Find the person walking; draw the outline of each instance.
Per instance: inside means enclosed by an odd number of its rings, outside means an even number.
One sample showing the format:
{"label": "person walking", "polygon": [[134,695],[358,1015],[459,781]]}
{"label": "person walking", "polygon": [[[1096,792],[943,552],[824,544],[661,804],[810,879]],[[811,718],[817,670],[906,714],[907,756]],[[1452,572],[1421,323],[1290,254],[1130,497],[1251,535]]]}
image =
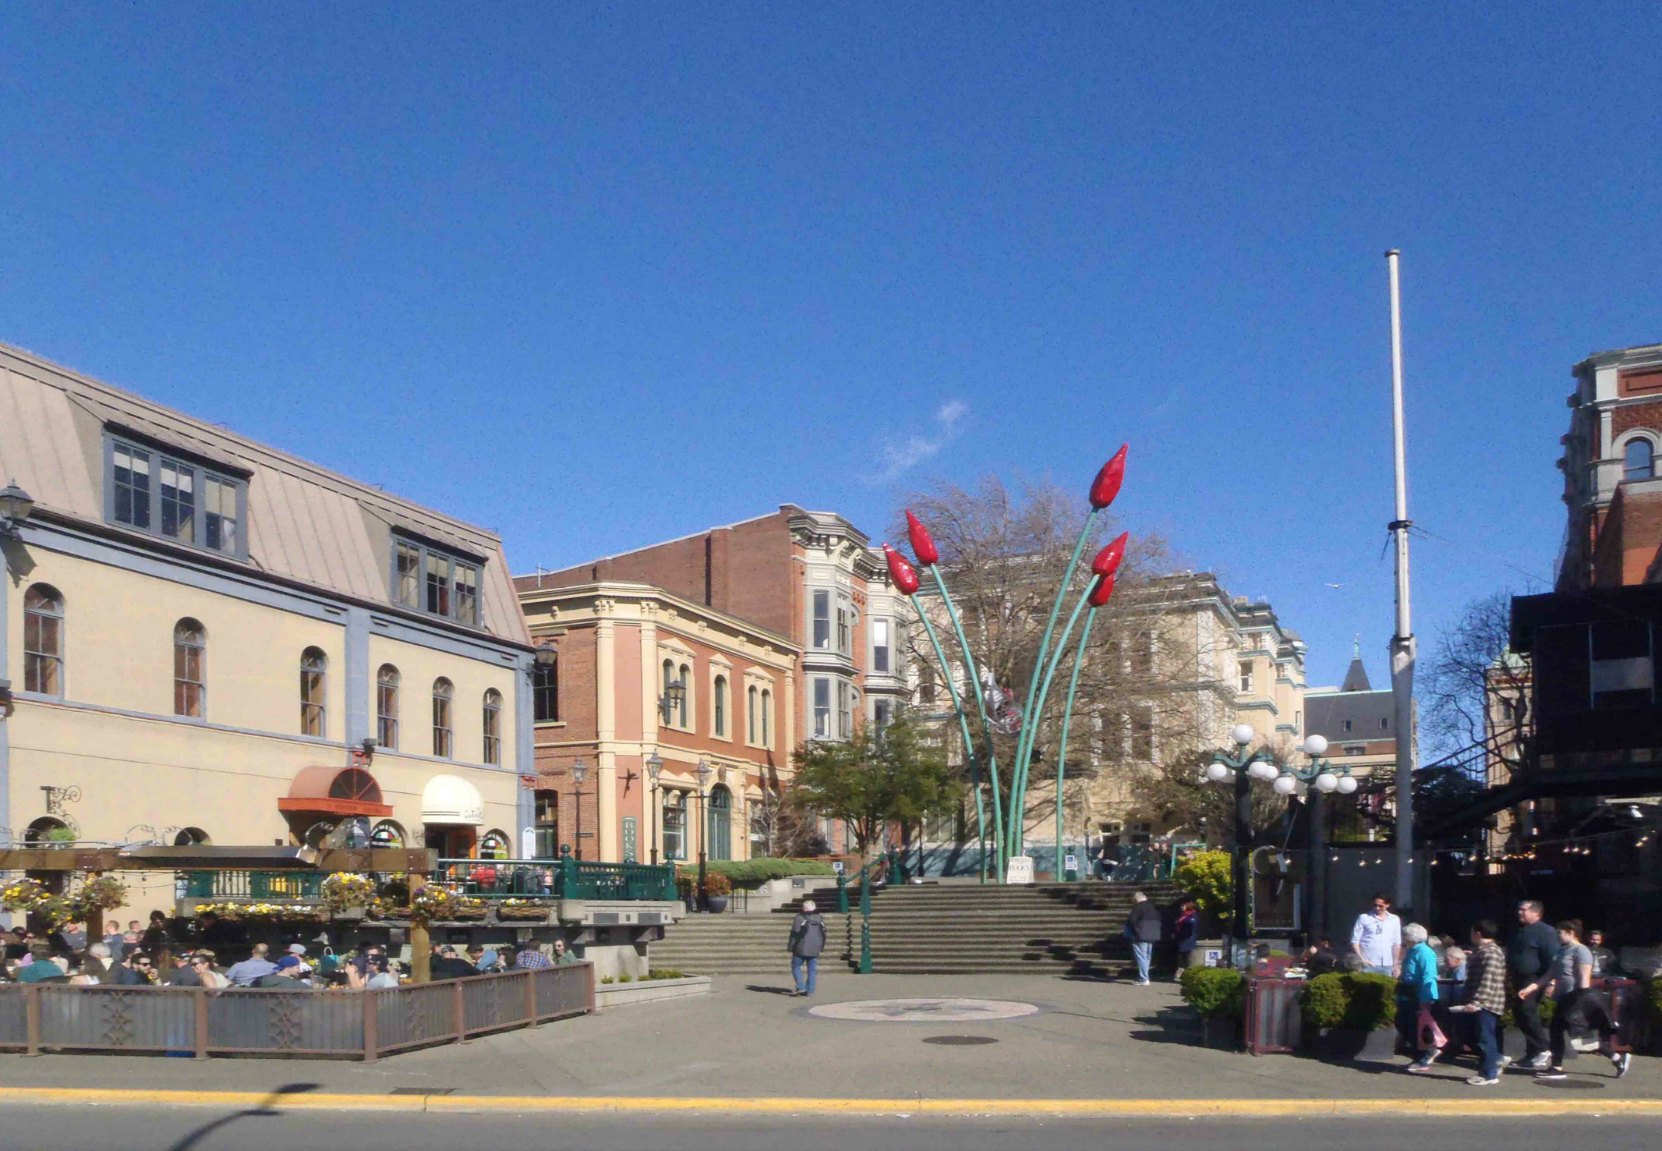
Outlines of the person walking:
{"label": "person walking", "polygon": [[1620,966],[1611,950],[1605,946],[1604,932],[1597,928],[1588,930],[1585,942],[1592,957],[1594,978],[1620,975]]}
{"label": "person walking", "polygon": [[[1555,955],[1545,993],[1556,1000],[1549,1043],[1550,1065],[1535,1076],[1543,1080],[1561,1080],[1567,1078],[1564,1067],[1567,1039],[1596,1029],[1601,1039],[1613,1045],[1609,1056],[1618,1079],[1627,1074],[1631,1061],[1631,1053],[1618,1053],[1612,1048],[1619,1029],[1612,1020],[1601,996],[1591,989],[1593,960],[1588,947],[1579,940],[1583,930],[1581,920],[1571,919],[1559,923],[1556,928],[1560,946]],[[1519,990],[1520,1000],[1541,988],[1533,984]]]}
{"label": "person walking", "polygon": [[1188,966],[1190,958],[1198,942],[1198,909],[1195,901],[1186,901],[1181,904],[1180,913],[1174,927],[1174,941],[1177,954],[1177,966],[1180,971]]}
{"label": "person walking", "polygon": [[825,946],[827,935],[826,925],[813,900],[804,900],[799,913],[793,920],[789,938],[792,974],[795,987],[793,995],[811,997],[815,992],[817,973],[817,961]]}
{"label": "person walking", "polygon": [[1558,937],[1551,927],[1542,921],[1543,907],[1538,900],[1525,900],[1516,907],[1519,927],[1507,947],[1508,966],[1515,987],[1536,989],[1529,995],[1519,993],[1514,1012],[1515,1020],[1524,1037],[1526,1047],[1522,1070],[1545,1071],[1549,1065],[1549,1037],[1540,1016],[1540,1004],[1547,987],[1547,979],[1559,949]]}
{"label": "person walking", "polygon": [[1438,1000],[1438,958],[1427,942],[1428,933],[1422,925],[1410,922],[1402,931],[1402,939],[1409,949],[1402,959],[1396,992],[1396,1021],[1399,1034],[1407,1046],[1417,1053],[1417,1059],[1404,1069],[1409,1072],[1420,1073],[1428,1071],[1447,1042],[1431,1014],[1431,1008]]}
{"label": "person walking", "polygon": [[1464,985],[1464,1003],[1450,1010],[1465,1012],[1473,1022],[1479,1057],[1479,1073],[1465,1080],[1471,1086],[1491,1086],[1498,1083],[1501,1065],[1500,1035],[1506,1004],[1505,984],[1506,974],[1506,957],[1498,942],[1498,927],[1493,920],[1481,920],[1471,930],[1472,951],[1466,957],[1466,977]]}
{"label": "person walking", "polygon": [[1138,891],[1133,894],[1131,908],[1124,927],[1124,934],[1130,940],[1137,973],[1136,986],[1146,986],[1150,984],[1150,968],[1154,945],[1162,936],[1162,920],[1159,910],[1148,899],[1145,893]]}
{"label": "person walking", "polygon": [[1365,970],[1371,973],[1398,976],[1401,967],[1403,951],[1403,937],[1401,920],[1390,911],[1391,899],[1380,892],[1373,897],[1372,909],[1358,916],[1352,931],[1351,950],[1357,956]]}

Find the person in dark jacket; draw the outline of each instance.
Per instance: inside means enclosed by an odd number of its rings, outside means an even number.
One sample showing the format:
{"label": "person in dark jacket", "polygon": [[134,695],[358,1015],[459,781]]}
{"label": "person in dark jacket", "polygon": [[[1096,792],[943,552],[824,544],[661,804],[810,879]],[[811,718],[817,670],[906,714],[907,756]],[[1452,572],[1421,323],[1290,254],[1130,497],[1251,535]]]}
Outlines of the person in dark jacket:
{"label": "person in dark jacket", "polygon": [[1149,974],[1154,944],[1162,937],[1162,918],[1158,908],[1153,905],[1141,891],[1132,895],[1133,903],[1125,925],[1125,934],[1131,943],[1137,971],[1136,986],[1147,986],[1150,982]]}
{"label": "person in dark jacket", "polygon": [[1173,936],[1177,954],[1177,966],[1181,969],[1187,965],[1190,957],[1198,942],[1198,907],[1194,901],[1185,901],[1181,906],[1179,916],[1174,927]]}
{"label": "person in dark jacket", "polygon": [[827,937],[826,925],[812,900],[804,900],[800,913],[794,918],[789,939],[792,972],[796,996],[813,996],[817,974],[817,961],[824,948]]}
{"label": "person in dark jacket", "polygon": [[1550,1065],[1550,1039],[1540,1016],[1540,1003],[1550,982],[1546,977],[1552,971],[1554,959],[1560,946],[1557,932],[1542,920],[1543,908],[1539,901],[1527,900],[1520,903],[1517,910],[1519,927],[1507,948],[1508,967],[1515,987],[1520,989],[1514,1008],[1515,1021],[1525,1039],[1526,1049],[1524,1066],[1531,1071],[1545,1071]]}

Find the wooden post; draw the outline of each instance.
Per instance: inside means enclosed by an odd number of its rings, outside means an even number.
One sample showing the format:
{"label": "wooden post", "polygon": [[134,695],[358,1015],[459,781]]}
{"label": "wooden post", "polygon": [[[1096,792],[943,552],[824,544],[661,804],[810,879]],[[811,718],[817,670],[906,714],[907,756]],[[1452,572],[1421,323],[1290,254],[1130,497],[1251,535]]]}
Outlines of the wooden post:
{"label": "wooden post", "polygon": [[452,1027],[457,1043],[465,1041],[466,1037],[466,1023],[465,1004],[463,986],[459,980],[452,980]]}
{"label": "wooden post", "polygon": [[378,998],[381,992],[367,989],[357,992],[362,1001],[363,1015],[362,1021],[363,1041],[363,1062],[377,1062],[379,1045],[378,1034]]}
{"label": "wooden post", "polygon": [[423,984],[431,982],[431,948],[429,926],[425,920],[414,920],[411,924],[409,936],[412,955],[411,965],[413,982]]}
{"label": "wooden post", "polygon": [[209,1018],[207,992],[205,987],[192,988],[194,1019],[194,1058],[202,1060],[209,1058]]}
{"label": "wooden post", "polygon": [[536,979],[537,981],[537,970],[529,970],[525,972],[524,1007],[528,1026],[535,1026],[538,1019]]}
{"label": "wooden post", "polygon": [[41,988],[37,985],[31,985],[24,988],[24,996],[26,1016],[26,1056],[40,1056],[42,1024],[41,1017]]}

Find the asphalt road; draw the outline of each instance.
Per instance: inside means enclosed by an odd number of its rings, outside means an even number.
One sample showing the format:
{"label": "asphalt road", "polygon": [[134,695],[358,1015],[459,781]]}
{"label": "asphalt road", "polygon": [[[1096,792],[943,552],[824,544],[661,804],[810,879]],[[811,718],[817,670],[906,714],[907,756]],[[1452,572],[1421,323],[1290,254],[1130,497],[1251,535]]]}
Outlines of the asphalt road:
{"label": "asphalt road", "polygon": [[1655,1120],[1588,1117],[1568,1119],[1402,1120],[1374,1116],[1362,1123],[1336,1119],[1056,1120],[846,1120],[821,1116],[770,1116],[751,1119],[619,1116],[521,1116],[509,1114],[418,1114],[262,1113],[254,1110],[22,1107],[0,1104],[0,1148],[4,1151],[84,1151],[88,1148],[117,1148],[121,1151],[294,1151],[298,1148],[340,1148],[358,1151],[446,1151],[460,1147],[512,1148],[516,1151],[779,1151],[1013,1151],[1216,1151],[1220,1146],[1269,1151],[1400,1151],[1405,1147],[1505,1146],[1508,1151],[1557,1151],[1565,1146],[1643,1147],[1654,1143]]}

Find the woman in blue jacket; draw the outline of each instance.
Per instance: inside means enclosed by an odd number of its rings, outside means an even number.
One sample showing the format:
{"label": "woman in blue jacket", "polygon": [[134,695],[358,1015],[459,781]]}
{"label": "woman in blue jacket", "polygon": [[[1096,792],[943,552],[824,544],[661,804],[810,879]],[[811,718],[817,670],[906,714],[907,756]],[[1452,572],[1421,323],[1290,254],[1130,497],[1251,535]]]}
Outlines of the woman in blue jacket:
{"label": "woman in blue jacket", "polygon": [[1422,1010],[1438,1001],[1438,957],[1427,942],[1428,932],[1421,924],[1412,923],[1403,928],[1403,943],[1408,949],[1403,959],[1396,991],[1396,1020],[1398,1032],[1409,1049],[1418,1053],[1418,1058],[1405,1069],[1410,1072],[1426,1072],[1442,1050],[1442,1044],[1422,1047],[1419,1023]]}

